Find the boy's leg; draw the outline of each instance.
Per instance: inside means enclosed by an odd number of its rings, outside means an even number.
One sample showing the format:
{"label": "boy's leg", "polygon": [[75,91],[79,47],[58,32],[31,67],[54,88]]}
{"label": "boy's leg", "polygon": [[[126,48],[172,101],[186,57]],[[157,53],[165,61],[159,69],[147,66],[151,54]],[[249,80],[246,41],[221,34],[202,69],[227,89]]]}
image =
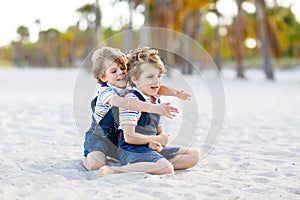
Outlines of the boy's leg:
{"label": "boy's leg", "polygon": [[193,167],[199,162],[200,158],[200,153],[198,149],[190,148],[191,149],[180,148],[176,154],[177,155],[173,158],[172,158],[168,160],[173,164],[175,170],[180,170],[189,168]]}
{"label": "boy's leg", "polygon": [[94,170],[98,170],[99,169],[106,164],[106,156],[100,151],[94,151],[90,153],[87,155],[88,156],[83,158],[83,164],[86,169],[90,171]]}
{"label": "boy's leg", "polygon": [[93,170],[97,170],[106,164],[106,156],[109,152],[109,148],[111,144],[111,142],[105,136],[102,129],[99,125],[93,125],[96,127],[91,127],[89,131],[86,133],[84,145],[84,153],[83,164],[86,169],[90,171]]}
{"label": "boy's leg", "polygon": [[160,159],[154,163],[155,162],[142,162],[134,163],[118,167],[119,166],[109,166],[105,165],[99,169],[99,176],[103,176],[107,174],[113,174],[131,172],[144,172],[152,174],[172,174],[174,173],[174,169],[172,164],[166,159],[162,158]]}
{"label": "boy's leg", "polygon": [[102,176],[106,174],[116,173],[137,172],[144,172],[152,174],[173,174],[174,172],[174,168],[172,164],[165,158],[161,155],[155,151],[151,150],[147,147],[139,147],[139,148],[135,150],[139,152],[140,153],[125,151],[127,150],[120,149],[119,153],[120,161],[123,165],[124,166],[117,167],[113,166],[113,167],[106,166],[102,167],[99,171],[99,175]]}

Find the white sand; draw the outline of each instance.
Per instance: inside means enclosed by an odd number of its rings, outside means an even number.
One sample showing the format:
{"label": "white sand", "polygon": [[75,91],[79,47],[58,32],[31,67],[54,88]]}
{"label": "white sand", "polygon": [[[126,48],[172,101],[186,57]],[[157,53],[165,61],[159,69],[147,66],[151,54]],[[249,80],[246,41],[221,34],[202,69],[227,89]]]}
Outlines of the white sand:
{"label": "white sand", "polygon": [[[73,114],[73,90],[78,70],[72,69],[55,70],[43,69],[14,69],[0,68],[0,135],[1,139],[0,152],[0,199],[130,199],[258,199],[300,199],[300,74],[300,70],[277,72],[278,81],[274,82],[266,81],[261,71],[247,70],[248,81],[235,79],[234,72],[229,70],[224,72],[224,84],[226,96],[226,119],[222,135],[214,150],[196,167],[187,171],[179,171],[174,175],[156,176],[143,173],[135,173],[112,175],[99,178],[96,172],[87,172],[81,167],[82,143],[74,123]],[[207,97],[198,96],[199,100],[198,111],[192,107],[187,112],[192,116],[198,116],[199,120],[197,134],[192,146],[201,148],[202,141],[209,126],[211,117],[211,105]],[[192,126],[193,119],[183,119],[179,117],[173,121],[168,121],[167,127],[171,130],[181,119],[187,129]],[[194,77],[188,77],[196,92],[201,89],[199,80]]]}

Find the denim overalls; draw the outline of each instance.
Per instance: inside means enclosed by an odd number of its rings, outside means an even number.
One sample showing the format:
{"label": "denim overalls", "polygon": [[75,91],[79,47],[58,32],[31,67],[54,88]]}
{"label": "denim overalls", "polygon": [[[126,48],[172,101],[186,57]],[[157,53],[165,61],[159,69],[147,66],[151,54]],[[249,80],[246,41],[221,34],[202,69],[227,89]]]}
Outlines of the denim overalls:
{"label": "denim overalls", "polygon": [[[180,148],[174,147],[169,147],[165,148],[159,153],[148,147],[148,144],[140,145],[130,144],[126,143],[124,138],[124,134],[122,130],[119,131],[120,137],[119,144],[119,159],[122,164],[126,164],[138,162],[155,162],[162,158],[170,159],[174,157]],[[135,128],[135,132],[146,135],[157,135],[158,130],[158,126],[160,118],[160,115],[152,113],[142,112],[140,117]],[[136,90],[128,91],[133,93],[142,101],[146,101],[142,95]]]}
{"label": "denim overalls", "polygon": [[[96,121],[93,116],[92,119],[92,123],[90,129],[86,132],[84,146],[84,156],[87,156],[89,152],[96,151],[100,151],[106,155],[107,156],[118,159],[117,148],[118,150],[117,144],[118,146],[118,135],[119,113],[119,108],[117,107],[112,107],[101,120],[98,125]],[[93,110],[93,112],[96,104],[97,98],[97,97],[91,102],[91,106]],[[101,87],[108,87],[107,83],[102,83]]]}

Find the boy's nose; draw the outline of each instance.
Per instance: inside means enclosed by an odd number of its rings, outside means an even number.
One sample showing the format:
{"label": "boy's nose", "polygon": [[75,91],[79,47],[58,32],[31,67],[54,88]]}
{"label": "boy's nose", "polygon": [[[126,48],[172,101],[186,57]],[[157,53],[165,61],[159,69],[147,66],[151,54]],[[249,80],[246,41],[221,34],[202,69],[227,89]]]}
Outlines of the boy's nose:
{"label": "boy's nose", "polygon": [[160,83],[161,81],[162,80],[158,77],[156,77],[154,78],[155,82]]}
{"label": "boy's nose", "polygon": [[125,70],[119,68],[118,70],[118,74],[124,74],[125,72]]}

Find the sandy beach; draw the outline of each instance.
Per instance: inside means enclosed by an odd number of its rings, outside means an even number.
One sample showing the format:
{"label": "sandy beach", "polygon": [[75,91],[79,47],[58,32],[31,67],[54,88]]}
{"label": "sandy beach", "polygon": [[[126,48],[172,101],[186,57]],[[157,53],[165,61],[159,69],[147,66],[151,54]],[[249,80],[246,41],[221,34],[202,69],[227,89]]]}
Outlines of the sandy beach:
{"label": "sandy beach", "polygon": [[[235,78],[235,72],[231,70],[225,70],[223,74],[226,108],[225,122],[217,144],[211,152],[194,168],[184,171],[178,171],[173,175],[151,175],[144,173],[133,173],[110,175],[98,177],[98,171],[88,172],[82,167],[81,160],[83,152],[82,139],[82,134],[74,122],[73,109],[73,93],[78,69],[4,68],[0,68],[0,175],[0,199],[8,200],[17,199],[155,199],[221,199],[239,200],[250,199],[300,199],[300,69],[281,71],[276,71],[277,80],[273,82],[266,80],[262,71],[258,70],[250,70],[246,71],[247,80],[239,80]],[[190,145],[201,149],[205,135],[211,122],[211,105],[209,95],[205,95],[204,88],[198,86],[202,84],[197,76],[185,76],[190,83],[195,95],[193,102],[197,101],[198,109],[188,106],[188,102],[179,102],[172,98],[165,98],[175,104],[188,107],[187,112],[191,118],[184,118],[179,115],[175,120],[167,120],[166,129],[176,132],[177,128],[185,124],[187,134],[193,123],[193,116],[197,116],[198,126]],[[166,77],[165,81],[172,86],[176,81]]]}

